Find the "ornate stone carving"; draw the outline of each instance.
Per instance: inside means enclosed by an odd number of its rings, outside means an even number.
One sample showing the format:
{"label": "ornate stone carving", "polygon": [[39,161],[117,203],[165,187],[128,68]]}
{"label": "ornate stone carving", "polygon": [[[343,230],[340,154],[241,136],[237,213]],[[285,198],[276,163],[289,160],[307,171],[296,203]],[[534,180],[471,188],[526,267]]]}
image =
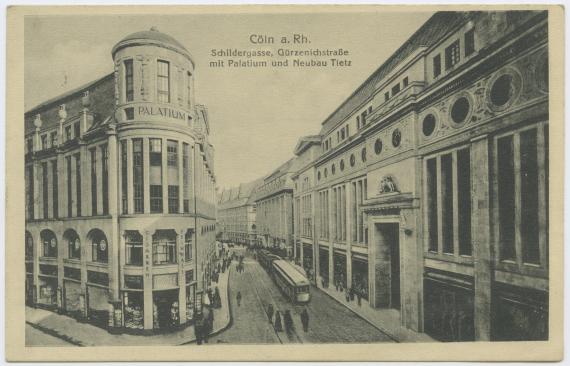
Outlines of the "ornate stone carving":
{"label": "ornate stone carving", "polygon": [[395,181],[394,177],[390,175],[385,175],[380,182],[379,187],[379,193],[380,195],[390,193],[399,193],[399,190]]}

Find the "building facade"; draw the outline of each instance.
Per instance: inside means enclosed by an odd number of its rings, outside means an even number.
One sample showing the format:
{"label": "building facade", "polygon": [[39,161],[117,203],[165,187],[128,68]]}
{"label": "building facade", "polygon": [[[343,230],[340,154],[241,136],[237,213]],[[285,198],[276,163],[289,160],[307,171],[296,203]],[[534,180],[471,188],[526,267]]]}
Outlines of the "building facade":
{"label": "building facade", "polygon": [[434,15],[415,33],[323,122],[320,134],[322,154],[295,174],[296,259],[315,274],[315,285],[356,290],[368,307],[394,310],[404,327],[447,341],[492,340],[539,340],[548,338],[548,22],[547,12],[508,11],[504,12],[441,12]]}
{"label": "building facade", "polygon": [[256,218],[256,206],[253,193],[263,180],[259,179],[248,183],[243,183],[236,187],[229,189],[223,190],[220,195],[217,207],[218,213],[217,217],[220,233],[220,238],[222,242],[237,243],[252,246],[258,245]]}
{"label": "building facade", "polygon": [[255,192],[255,199],[257,210],[256,219],[258,242],[262,246],[268,248],[281,255],[290,258],[293,254],[293,185],[292,176],[296,169],[295,158],[291,158],[277,169],[263,179],[263,183],[258,186]]}
{"label": "building facade", "polygon": [[130,34],[113,46],[114,73],[37,106],[25,113],[26,255],[26,303],[56,310],[100,325],[114,332],[129,331],[136,332],[163,331],[184,325],[191,321],[196,310],[201,308],[201,293],[209,279],[207,275],[210,257],[215,247],[215,182],[212,145],[208,142],[209,126],[206,108],[194,102],[194,63],[185,47],[173,38],[155,29]]}

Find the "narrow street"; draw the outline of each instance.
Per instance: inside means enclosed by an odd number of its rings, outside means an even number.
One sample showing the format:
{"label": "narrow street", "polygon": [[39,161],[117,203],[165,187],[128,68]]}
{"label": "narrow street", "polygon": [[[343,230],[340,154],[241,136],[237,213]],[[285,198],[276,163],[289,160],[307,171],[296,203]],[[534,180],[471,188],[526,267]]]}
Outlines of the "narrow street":
{"label": "narrow street", "polygon": [[75,347],[75,345],[66,341],[62,339],[48,334],[40,330],[35,328],[28,324],[26,324],[25,337],[25,345],[28,347],[38,346],[47,347]]}
{"label": "narrow street", "polygon": [[[244,260],[244,273],[237,273],[235,260],[232,264],[229,286],[230,290],[230,301],[233,321],[231,327],[212,338],[210,343],[229,343],[236,344],[255,343],[259,344],[284,343],[361,343],[392,342],[390,338],[321,291],[313,287],[311,291],[311,301],[305,305],[294,305],[285,298],[259,263],[249,255]],[[294,321],[294,329],[289,335],[285,331],[276,332],[269,321],[265,311],[270,303],[283,314],[286,310],[290,310]],[[309,332],[303,332],[300,315],[305,306],[309,314]],[[236,297],[239,290],[242,296],[241,306],[237,306]]]}

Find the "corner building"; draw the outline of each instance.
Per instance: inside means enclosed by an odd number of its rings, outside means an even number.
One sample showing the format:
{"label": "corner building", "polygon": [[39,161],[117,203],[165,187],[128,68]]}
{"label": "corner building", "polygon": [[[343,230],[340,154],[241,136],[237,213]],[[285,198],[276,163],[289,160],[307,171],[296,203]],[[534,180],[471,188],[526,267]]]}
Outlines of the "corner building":
{"label": "corner building", "polygon": [[[548,338],[548,153],[548,14],[544,11],[509,11],[505,12],[437,12],[391,56],[321,124],[321,154],[295,174],[297,260],[314,269],[316,285],[336,291],[339,287],[357,290],[364,300],[363,305],[398,316],[402,326],[444,341],[497,340],[542,340]],[[316,223],[312,231],[309,222]]]}
{"label": "corner building", "polygon": [[135,332],[165,331],[188,324],[201,306],[201,293],[209,281],[210,261],[215,249],[215,180],[213,163],[214,149],[208,141],[209,123],[206,108],[194,102],[194,64],[187,49],[173,38],[154,29],[128,35],[113,47],[114,73],[44,103],[25,113],[26,160],[26,302],[31,305],[45,307],[97,324],[114,332],[128,331]]}

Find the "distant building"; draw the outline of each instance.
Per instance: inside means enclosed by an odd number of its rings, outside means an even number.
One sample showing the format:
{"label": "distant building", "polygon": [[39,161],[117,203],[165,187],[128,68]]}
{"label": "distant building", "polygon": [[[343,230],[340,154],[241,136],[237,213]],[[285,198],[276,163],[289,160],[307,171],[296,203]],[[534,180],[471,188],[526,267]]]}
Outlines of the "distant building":
{"label": "distant building", "polygon": [[[322,154],[292,175],[295,185],[295,258],[310,272],[315,273],[314,283],[331,289],[351,288],[364,298],[364,305],[377,309],[393,309],[402,326],[448,341],[493,340],[542,340],[548,338],[548,158],[549,150],[548,127],[548,20],[546,11],[508,11],[504,12],[437,12],[397,50],[323,122],[320,137]],[[272,219],[259,230],[261,234],[279,219]],[[286,215],[287,210],[279,200],[275,205]],[[297,156],[307,154],[298,147]]]}
{"label": "distant building", "polygon": [[253,193],[258,186],[262,183],[263,179],[259,179],[252,182],[239,184],[239,186],[234,188],[223,190],[220,195],[217,208],[218,212],[217,216],[220,233],[220,240],[223,242],[236,243],[252,246],[258,244],[256,221],[256,206]]}
{"label": "distant building", "polygon": [[263,183],[256,189],[255,195],[255,199],[257,210],[256,219],[258,240],[261,245],[289,257],[293,255],[293,185],[292,176],[296,169],[295,158],[291,158],[270,174],[263,179]]}
{"label": "distant building", "polygon": [[113,73],[37,106],[25,113],[26,257],[26,303],[56,310],[102,325],[113,332],[162,330],[187,324],[201,305],[201,294],[208,281],[210,258],[215,246],[215,179],[213,167],[213,148],[208,141],[209,125],[206,108],[194,102],[194,63],[185,47],[169,36],[153,29],[129,35],[115,45],[112,52],[115,69]]}

